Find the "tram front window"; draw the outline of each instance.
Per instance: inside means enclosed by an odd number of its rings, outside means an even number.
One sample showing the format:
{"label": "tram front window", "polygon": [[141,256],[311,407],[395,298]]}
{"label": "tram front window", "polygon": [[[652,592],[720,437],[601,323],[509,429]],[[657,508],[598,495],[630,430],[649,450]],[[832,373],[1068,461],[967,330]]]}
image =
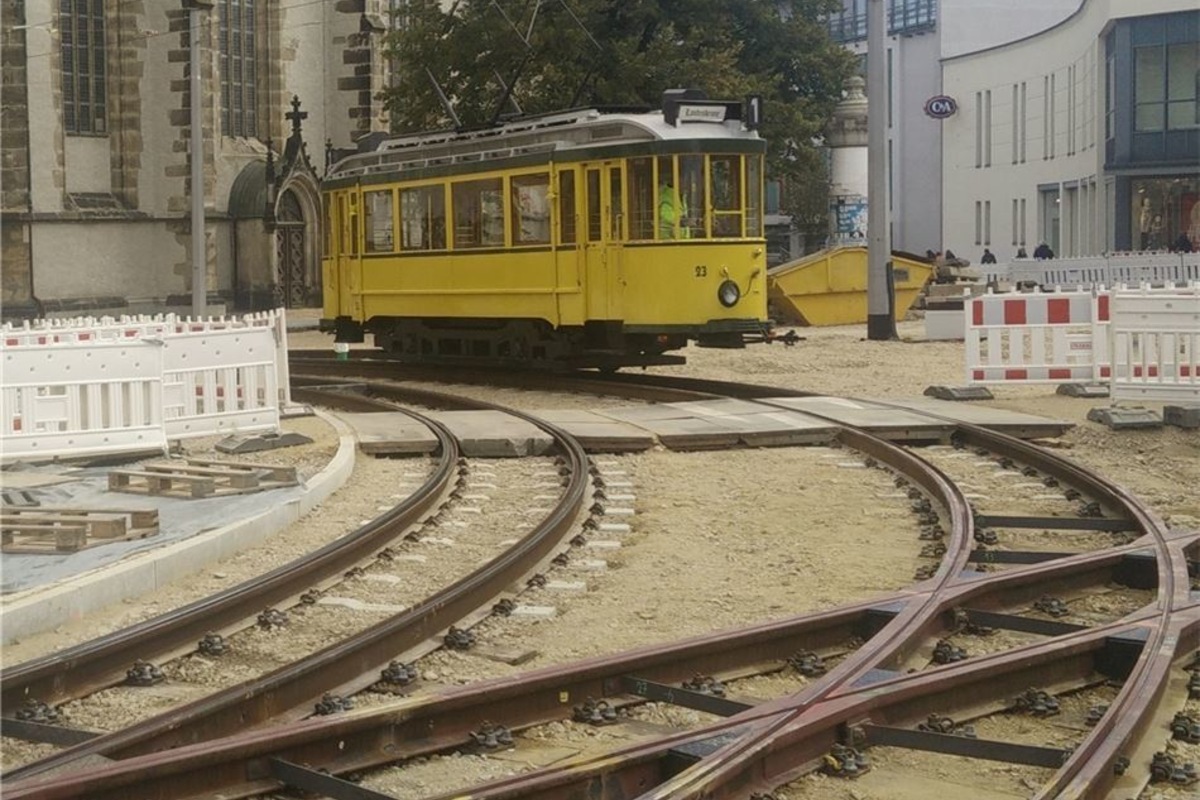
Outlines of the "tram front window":
{"label": "tram front window", "polygon": [[719,238],[742,237],[742,197],[740,156],[710,156],[710,176],[713,198],[713,236]]}
{"label": "tram front window", "polygon": [[682,223],[682,234],[684,238],[705,238],[707,234],[705,224],[705,211],[708,207],[705,184],[704,159],[703,155],[686,155],[679,157],[680,192],[683,199],[685,211]]}

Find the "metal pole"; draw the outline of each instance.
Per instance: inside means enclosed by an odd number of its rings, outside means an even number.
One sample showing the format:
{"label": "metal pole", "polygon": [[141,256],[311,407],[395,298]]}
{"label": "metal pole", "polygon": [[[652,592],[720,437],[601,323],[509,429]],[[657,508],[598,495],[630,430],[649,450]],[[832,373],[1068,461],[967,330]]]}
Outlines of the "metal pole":
{"label": "metal pole", "polygon": [[207,306],[207,274],[204,200],[203,147],[200,44],[202,4],[195,2],[188,4],[190,21],[190,88],[191,218],[192,265],[193,269],[192,294],[192,316],[197,317],[204,316]]}
{"label": "metal pole", "polygon": [[868,33],[868,243],[868,340],[884,340],[897,338],[893,313],[894,306],[891,267],[890,205],[889,201],[887,131],[889,94],[887,85],[886,16],[886,0],[869,0]]}

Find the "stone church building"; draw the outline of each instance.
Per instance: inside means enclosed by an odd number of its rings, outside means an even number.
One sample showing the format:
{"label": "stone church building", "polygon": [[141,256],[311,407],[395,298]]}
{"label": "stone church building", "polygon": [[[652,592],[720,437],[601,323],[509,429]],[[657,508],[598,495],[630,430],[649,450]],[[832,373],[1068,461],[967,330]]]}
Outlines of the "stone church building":
{"label": "stone church building", "polygon": [[38,314],[190,311],[192,286],[190,123],[190,6],[199,6],[206,267],[209,307],[237,310],[320,305],[321,202],[318,187],[328,151],[352,148],[360,137],[387,128],[378,94],[385,86],[384,37],[387,31],[389,0],[0,0],[0,58],[3,68],[0,186],[2,190],[0,310],[6,319]]}

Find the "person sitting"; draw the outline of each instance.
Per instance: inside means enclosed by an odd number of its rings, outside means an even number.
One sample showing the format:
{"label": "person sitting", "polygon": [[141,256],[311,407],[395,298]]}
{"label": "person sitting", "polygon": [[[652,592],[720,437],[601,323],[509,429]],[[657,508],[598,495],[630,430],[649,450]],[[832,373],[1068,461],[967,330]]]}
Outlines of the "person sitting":
{"label": "person sitting", "polygon": [[985,248],[980,263],[983,264],[996,264],[997,262],[996,258],[989,248]]}
{"label": "person sitting", "polygon": [[1047,260],[1054,259],[1055,256],[1053,250],[1045,242],[1041,242],[1035,250],[1033,256],[1037,260]]}
{"label": "person sitting", "polygon": [[1172,248],[1173,252],[1182,253],[1192,253],[1194,248],[1191,241],[1186,233],[1181,232],[1175,242]]}

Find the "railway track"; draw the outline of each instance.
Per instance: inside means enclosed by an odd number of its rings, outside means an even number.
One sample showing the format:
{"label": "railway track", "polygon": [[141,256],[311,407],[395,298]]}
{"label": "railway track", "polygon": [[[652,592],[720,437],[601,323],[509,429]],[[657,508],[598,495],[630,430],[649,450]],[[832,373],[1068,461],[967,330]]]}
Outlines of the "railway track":
{"label": "railway track", "polygon": [[[509,730],[580,715],[587,698],[618,704],[668,696],[675,702],[728,716],[723,722],[563,770],[549,769],[474,790],[477,797],[564,796],[605,788],[610,796],[745,796],[751,791],[766,792],[822,763],[873,747],[895,746],[955,752],[1054,769],[1035,797],[1104,796],[1146,780],[1150,770],[1140,757],[1162,722],[1165,690],[1196,649],[1200,618],[1189,588],[1188,567],[1198,556],[1197,538],[1170,534],[1156,517],[1117,487],[1040,448],[969,426],[958,426],[953,439],[960,455],[982,450],[1076,491],[1099,507],[1101,517],[978,514],[946,474],[909,451],[847,428],[838,439],[891,471],[929,507],[942,551],[925,578],[890,598],[699,639],[446,691],[342,719],[308,720],[162,753],[138,755],[84,775],[10,784],[13,797],[125,797],[133,786],[147,797],[179,796],[179,789],[239,796],[283,783],[350,798],[362,789],[300,764],[342,773],[463,745],[486,722],[500,721]],[[912,730],[933,718],[975,719],[1008,707],[1038,684],[1053,696],[1086,690],[1106,681],[1121,684],[1107,710],[1070,751]],[[702,692],[679,688],[696,675],[736,674],[820,652],[839,652],[839,662],[798,694],[760,704],[715,703]],[[1112,584],[1155,595],[1153,602],[1081,625],[1048,620],[1035,606],[1053,585],[1059,593],[1111,591]],[[980,533],[1065,525],[1123,538],[1106,547],[1071,553],[985,546]],[[939,663],[935,653],[957,653],[957,641],[985,629],[1014,632],[1037,641]],[[670,400],[706,396],[780,396],[788,392],[698,381],[667,381]],[[653,381],[631,380],[638,395],[660,398]],[[396,389],[375,386],[371,391],[386,396]],[[1123,775],[1115,774],[1122,759],[1130,759]],[[596,389],[591,377],[574,380]]]}

